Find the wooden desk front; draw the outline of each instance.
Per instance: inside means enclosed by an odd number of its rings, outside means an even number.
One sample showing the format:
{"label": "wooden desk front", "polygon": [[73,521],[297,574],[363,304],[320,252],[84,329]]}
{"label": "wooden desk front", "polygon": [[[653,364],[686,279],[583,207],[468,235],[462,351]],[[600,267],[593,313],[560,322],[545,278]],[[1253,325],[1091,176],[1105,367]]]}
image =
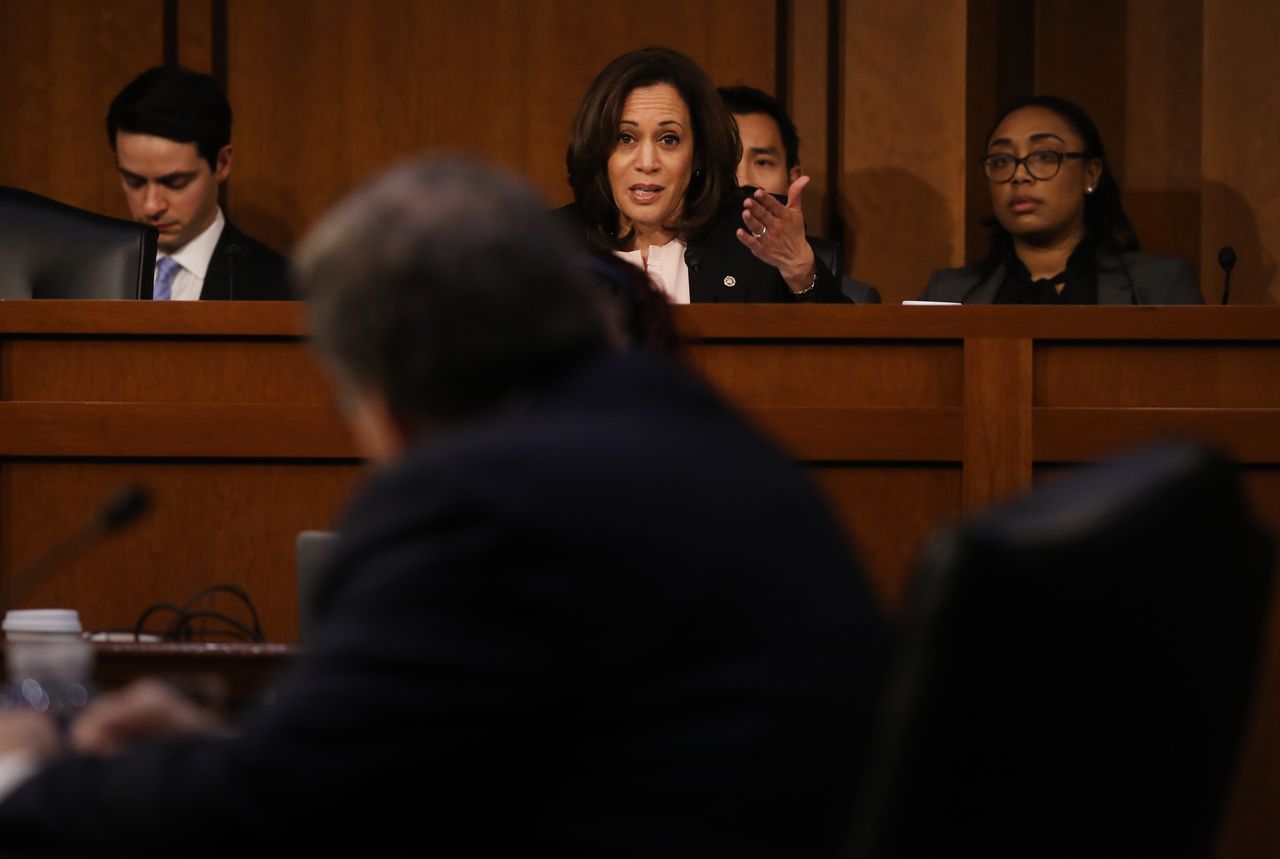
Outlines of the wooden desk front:
{"label": "wooden desk front", "polygon": [[[898,606],[911,564],[925,536],[937,523],[1024,490],[1039,478],[1148,438],[1173,434],[1213,439],[1235,457],[1263,519],[1280,527],[1280,308],[703,307],[680,308],[679,325],[692,339],[689,360],[809,469],[834,502],[887,605]],[[252,593],[270,640],[293,640],[297,622],[293,540],[299,530],[328,527],[363,470],[324,377],[305,344],[302,307],[269,303],[0,302],[0,575],[10,577],[87,518],[119,485],[142,481],[155,491],[155,509],[144,523],[69,565],[24,603],[77,606],[88,628],[129,626],[152,601],[183,601],[206,584],[234,581]],[[1269,798],[1280,796],[1279,688],[1267,683],[1222,855],[1240,856],[1280,834]],[[1280,673],[1280,634],[1269,647],[1268,680]]]}
{"label": "wooden desk front", "polygon": [[[836,504],[887,603],[897,605],[919,544],[938,522],[1019,492],[1043,476],[1148,438],[1175,433],[1218,440],[1236,458],[1264,518],[1280,527],[1280,308],[972,308],[700,306],[680,309],[680,326],[693,339],[688,358],[811,471]],[[182,601],[204,585],[230,580],[250,589],[271,640],[292,640],[296,631],[293,537],[299,530],[328,527],[364,471],[324,376],[305,343],[301,307],[285,303],[18,302],[0,302],[0,574],[9,577],[82,521],[118,486],[138,480],[154,488],[156,507],[145,523],[72,564],[26,602],[78,605],[90,628],[126,626],[153,600]]]}

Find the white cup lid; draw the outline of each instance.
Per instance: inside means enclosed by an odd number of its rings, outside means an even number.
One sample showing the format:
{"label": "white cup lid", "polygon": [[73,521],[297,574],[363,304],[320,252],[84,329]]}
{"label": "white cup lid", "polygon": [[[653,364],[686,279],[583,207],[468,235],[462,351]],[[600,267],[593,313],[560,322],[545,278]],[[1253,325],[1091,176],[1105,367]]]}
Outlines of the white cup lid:
{"label": "white cup lid", "polygon": [[35,609],[33,610],[9,610],[5,616],[2,627],[5,632],[9,632],[77,634],[81,632],[81,624],[77,609]]}

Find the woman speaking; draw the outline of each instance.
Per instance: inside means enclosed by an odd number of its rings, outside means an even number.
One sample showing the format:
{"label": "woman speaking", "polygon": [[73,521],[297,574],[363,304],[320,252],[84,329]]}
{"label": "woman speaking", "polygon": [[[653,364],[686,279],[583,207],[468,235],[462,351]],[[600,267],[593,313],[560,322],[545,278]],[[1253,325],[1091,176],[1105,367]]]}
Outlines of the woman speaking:
{"label": "woman speaking", "polygon": [[1139,242],[1122,207],[1119,188],[1107,164],[1100,135],[1087,113],[1071,102],[1051,96],[1038,96],[1017,104],[1003,114],[988,137],[987,153],[981,160],[988,181],[995,216],[990,251],[976,267],[936,271],[922,296],[928,300],[1007,304],[1203,304],[1194,273],[1187,261],[1138,254]]}
{"label": "woman speaking", "polygon": [[596,246],[614,252],[646,271],[673,302],[751,302],[844,301],[837,277],[816,258],[805,237],[800,195],[808,179],[803,176],[791,185],[785,204],[762,190],[737,188],[735,177],[741,148],[735,124],[706,74],[690,59],[670,49],[650,48],[625,54],[611,62],[591,84],[575,115],[566,160],[575,203],[563,210]]}

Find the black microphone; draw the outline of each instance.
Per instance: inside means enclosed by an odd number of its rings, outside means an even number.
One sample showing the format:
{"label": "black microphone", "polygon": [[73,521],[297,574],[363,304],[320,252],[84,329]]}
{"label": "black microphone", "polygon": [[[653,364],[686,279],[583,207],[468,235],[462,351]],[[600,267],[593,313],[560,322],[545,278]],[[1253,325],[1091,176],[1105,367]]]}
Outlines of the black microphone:
{"label": "black microphone", "polygon": [[684,255],[684,259],[689,270],[696,273],[700,271],[701,259],[699,253],[691,248],[687,248]]}
{"label": "black microphone", "polygon": [[226,248],[227,261],[228,267],[228,300],[235,300],[235,291],[234,289],[237,257],[241,254],[241,247],[236,243],[230,243]]}
{"label": "black microphone", "polygon": [[1224,282],[1223,295],[1221,305],[1227,305],[1229,301],[1230,281],[1232,270],[1237,261],[1237,256],[1235,250],[1230,246],[1224,246],[1219,250],[1217,259],[1220,266],[1224,272]]}
{"label": "black microphone", "polygon": [[99,510],[94,517],[43,555],[7,584],[0,609],[6,609],[26,596],[71,558],[138,519],[150,507],[151,493],[144,487],[135,485],[121,491]]}

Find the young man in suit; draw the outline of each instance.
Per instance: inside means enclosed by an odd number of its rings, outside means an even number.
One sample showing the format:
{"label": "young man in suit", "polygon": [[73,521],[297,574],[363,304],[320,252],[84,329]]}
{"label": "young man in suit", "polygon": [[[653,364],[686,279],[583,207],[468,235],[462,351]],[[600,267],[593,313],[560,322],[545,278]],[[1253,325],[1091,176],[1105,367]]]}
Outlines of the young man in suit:
{"label": "young man in suit", "polygon": [[126,200],[133,218],[159,230],[154,299],[160,300],[289,300],[286,259],[240,231],[226,219],[218,203],[218,190],[231,173],[235,153],[230,142],[232,118],[230,104],[211,78],[176,66],[149,68],[126,86],[112,102],[106,118],[109,141],[115,153]]}
{"label": "young man in suit", "polygon": [[[737,175],[739,185],[762,188],[772,194],[785,197],[791,184],[803,174],[799,159],[799,137],[795,124],[777,100],[761,90],[748,86],[719,87],[718,92],[733,116],[738,128],[742,149]],[[842,276],[842,291],[847,298],[858,304],[880,303],[880,296],[876,288],[847,276]],[[831,270],[839,275],[843,269],[842,249],[838,242],[810,236],[810,244]]]}
{"label": "young man in suit", "polygon": [[850,813],[875,697],[884,632],[874,600],[830,514],[801,473],[694,378],[651,353],[621,350],[605,298],[539,200],[515,181],[466,161],[407,164],[347,200],[317,226],[299,251],[300,283],[309,300],[314,338],[343,389],[359,442],[382,466],[349,510],[316,589],[314,632],[294,669],[235,734],[209,733],[210,720],[153,685],[102,697],[70,726],[71,754],[62,757],[48,717],[28,712],[0,715],[0,750],[25,750],[30,764],[47,764],[0,804],[0,850],[52,850],[79,855],[230,854],[666,857],[836,857]]}

